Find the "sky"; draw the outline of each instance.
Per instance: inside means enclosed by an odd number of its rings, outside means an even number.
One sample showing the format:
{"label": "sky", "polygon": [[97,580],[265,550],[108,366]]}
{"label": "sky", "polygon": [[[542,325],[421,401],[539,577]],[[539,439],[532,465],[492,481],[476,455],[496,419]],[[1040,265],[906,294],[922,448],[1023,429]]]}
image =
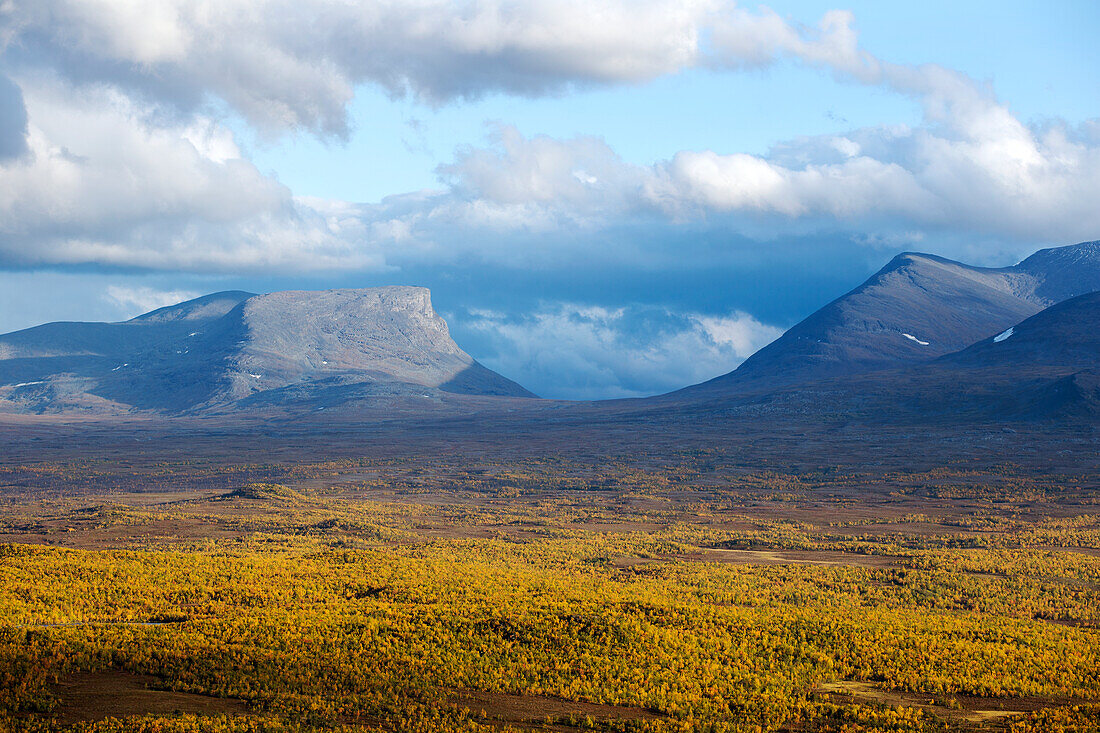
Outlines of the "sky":
{"label": "sky", "polygon": [[427,286],[459,345],[485,364],[546,397],[591,399],[658,394],[726,373],[797,321],[853,287],[902,251],[917,250],[987,266],[1011,265],[1039,248],[1100,239],[1100,5],[1096,1],[736,4],[725,0],[500,0],[483,2],[320,0],[0,0],[0,333],[54,320],[116,320],[216,290],[318,289],[403,284]]}

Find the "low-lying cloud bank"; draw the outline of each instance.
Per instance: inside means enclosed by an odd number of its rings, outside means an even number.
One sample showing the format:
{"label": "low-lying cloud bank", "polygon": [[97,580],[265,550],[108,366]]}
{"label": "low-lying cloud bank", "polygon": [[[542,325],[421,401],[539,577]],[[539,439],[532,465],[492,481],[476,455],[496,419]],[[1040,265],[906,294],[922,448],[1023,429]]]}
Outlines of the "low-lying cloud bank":
{"label": "low-lying cloud bank", "polygon": [[518,316],[491,311],[477,310],[458,316],[463,330],[475,332],[482,338],[483,362],[491,368],[505,374],[544,397],[581,400],[648,396],[704,381],[734,369],[751,354],[780,335],[781,329],[769,326],[742,312],[718,317],[643,306],[610,308],[569,303],[546,304],[535,312]]}

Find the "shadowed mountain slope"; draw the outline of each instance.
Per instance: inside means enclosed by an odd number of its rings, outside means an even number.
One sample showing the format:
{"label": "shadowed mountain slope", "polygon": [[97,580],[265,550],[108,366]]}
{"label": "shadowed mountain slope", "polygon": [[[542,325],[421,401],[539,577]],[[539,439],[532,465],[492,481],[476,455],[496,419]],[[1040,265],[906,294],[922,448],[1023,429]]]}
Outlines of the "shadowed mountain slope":
{"label": "shadowed mountain slope", "polygon": [[937,360],[936,366],[943,368],[997,369],[1006,371],[1050,367],[1078,370],[1100,368],[1100,292],[1092,292],[1059,303],[991,337],[982,340],[965,349]]}
{"label": "shadowed mountain slope", "polygon": [[1093,425],[1100,416],[1100,292],[1066,300],[955,353],[904,368],[822,378],[770,389],[716,394],[693,400],[665,401],[665,410],[679,413],[678,419],[719,423],[730,420],[806,426],[885,425],[996,423],[1079,419]]}
{"label": "shadowed mountain slope", "polygon": [[158,412],[213,411],[293,402],[308,403],[321,394],[326,405],[352,394],[359,400],[375,394],[424,396],[442,392],[472,395],[533,396],[520,386],[481,366],[452,341],[445,323],[432,308],[429,290],[411,287],[312,292],[290,291],[258,296],[242,292],[218,293],[152,312],[123,323],[55,323],[0,336],[0,409],[21,412],[124,412],[134,409]]}
{"label": "shadowed mountain slope", "polygon": [[860,392],[876,396],[882,416],[891,414],[891,407],[918,419],[954,422],[974,419],[1002,421],[1083,418],[1094,420],[1100,415],[1100,293],[1095,292],[1066,300],[971,346],[930,363],[899,372],[876,374],[847,386],[852,400],[857,400]]}
{"label": "shadowed mountain slope", "polygon": [[784,333],[779,339],[757,352],[733,372],[673,394],[687,398],[729,391],[756,391],[831,377],[864,373],[924,362],[959,350],[1003,330],[1053,304],[1080,294],[1100,290],[1100,242],[1091,242],[1040,251],[1015,266],[1006,268],[978,268],[931,255],[907,253],[898,256],[863,284],[819,310]]}

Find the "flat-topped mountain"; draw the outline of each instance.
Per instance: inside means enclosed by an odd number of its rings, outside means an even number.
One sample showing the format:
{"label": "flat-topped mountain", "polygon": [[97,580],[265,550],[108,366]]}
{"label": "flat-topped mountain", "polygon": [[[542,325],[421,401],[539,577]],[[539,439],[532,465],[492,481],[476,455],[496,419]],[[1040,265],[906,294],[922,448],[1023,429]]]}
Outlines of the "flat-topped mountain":
{"label": "flat-topped mountain", "polygon": [[830,303],[784,333],[779,339],[757,352],[733,372],[674,394],[700,397],[717,392],[767,389],[830,377],[859,374],[924,362],[959,350],[999,332],[1053,304],[1084,293],[1100,290],[1100,242],[1091,242],[1040,251],[1015,266],[1004,268],[979,268],[932,255],[913,253],[901,254],[856,289]]}
{"label": "flat-topped mountain", "polygon": [[524,388],[480,365],[452,341],[445,321],[433,310],[428,289],[413,287],[386,287],[313,292],[291,291],[260,295],[237,291],[217,293],[142,315],[124,323],[53,323],[0,336],[0,409],[24,412],[117,412],[143,410],[166,413],[214,411],[272,404],[316,402],[322,407],[371,396],[430,396],[441,392],[470,395],[532,397]]}

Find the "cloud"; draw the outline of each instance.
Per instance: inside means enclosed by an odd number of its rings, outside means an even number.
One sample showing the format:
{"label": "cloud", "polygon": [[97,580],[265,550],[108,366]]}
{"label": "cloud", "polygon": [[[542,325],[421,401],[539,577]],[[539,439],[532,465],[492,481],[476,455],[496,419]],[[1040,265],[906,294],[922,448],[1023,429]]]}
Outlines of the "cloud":
{"label": "cloud", "polygon": [[616,0],[592,4],[583,0],[497,0],[489,2],[454,2],[447,0],[336,2],[325,0],[158,0],[138,4],[127,0],[39,0],[0,5],[0,18],[11,62],[23,65],[51,63],[72,80],[123,86],[187,108],[213,97],[231,105],[260,127],[274,130],[297,127],[340,136],[346,131],[345,107],[358,84],[373,83],[396,95],[413,94],[433,104],[495,92],[525,95],[556,93],[575,85],[635,83],[696,65],[710,17],[728,4],[717,0]]}
{"label": "cloud", "polygon": [[7,159],[17,158],[27,153],[27,113],[24,103],[21,89],[9,78],[0,73],[0,163]]}
{"label": "cloud", "polygon": [[626,163],[604,141],[590,136],[561,140],[540,136],[524,138],[512,127],[498,131],[490,148],[460,150],[454,162],[439,169],[448,190],[420,198],[410,210],[409,200],[360,209],[360,217],[384,217],[393,227],[399,221],[408,241],[433,242],[444,234],[455,247],[463,247],[460,232],[481,233],[468,239],[493,257],[493,238],[559,233],[555,246],[568,249],[581,239],[591,245],[624,221],[650,221],[655,232],[689,224],[750,236],[796,234],[811,229],[845,229],[863,242],[921,238],[927,233],[989,237],[1025,242],[1072,242],[1096,238],[1100,224],[1100,141],[1096,122],[1073,128],[1057,121],[1029,127],[1002,116],[1003,107],[993,105],[982,125],[965,115],[948,123],[855,129],[845,134],[806,138],[777,145],[768,155],[686,150],[646,167]]}
{"label": "cloud", "polygon": [[[1100,143],[1095,125],[1028,127],[1025,138],[966,137],[949,128],[871,128],[784,143],[764,156],[687,150],[645,167],[624,162],[604,141],[591,136],[560,140],[544,136],[524,137],[511,127],[500,128],[487,148],[461,148],[452,163],[439,167],[444,189],[395,195],[373,205],[297,197],[238,154],[231,135],[209,119],[198,118],[186,126],[155,126],[123,96],[104,104],[33,92],[26,97],[33,116],[28,138],[33,154],[0,166],[0,260],[10,266],[81,265],[201,272],[277,272],[372,271],[430,263],[439,266],[472,259],[509,267],[562,266],[578,257],[593,266],[654,267],[707,255],[717,265],[725,253],[713,243],[725,239],[731,246],[815,232],[847,231],[854,241],[873,243],[976,237],[1022,242],[1070,243],[1094,238],[1100,229]],[[1013,147],[1026,146],[1025,163],[1007,159]]]}
{"label": "cloud", "polygon": [[490,310],[472,311],[463,320],[463,328],[478,332],[485,338],[487,355],[481,358],[487,366],[509,376],[542,396],[569,399],[636,397],[673,390],[729,372],[755,351],[780,336],[781,330],[759,322],[749,314],[738,312],[723,316],[673,312],[669,309],[637,306],[613,309],[572,303],[553,303],[525,315],[511,316]]}
{"label": "cloud", "polygon": [[173,305],[199,297],[203,293],[183,290],[160,290],[144,286],[133,287],[112,285],[107,287],[104,299],[110,303],[122,309],[131,316],[137,316],[168,305]]}
{"label": "cloud", "polygon": [[672,212],[690,210],[772,215],[788,220],[812,218],[842,222],[857,232],[878,233],[895,228],[978,233],[1024,240],[1069,242],[1093,237],[1100,229],[1100,211],[1090,203],[1100,197],[1100,148],[1084,128],[1074,130],[1063,123],[1031,128],[1020,124],[974,129],[969,118],[966,126],[859,129],[841,138],[810,139],[787,144],[772,156],[722,155],[712,151],[682,152],[658,168],[651,199]]}
{"label": "cloud", "polygon": [[180,124],[166,124],[155,113],[112,88],[75,88],[45,76],[22,83],[28,111],[28,156],[0,162],[0,258],[9,265],[97,265],[197,271],[276,271],[307,266],[316,270],[350,266],[369,269],[381,265],[375,256],[332,234],[322,216],[293,197],[290,190],[243,158],[230,133],[211,118],[196,116]]}
{"label": "cloud", "polygon": [[859,48],[851,12],[829,10],[815,27],[792,23],[765,7],[750,12],[730,0],[493,0],[474,2],[463,0],[216,0],[38,0],[0,5],[0,39],[6,40],[6,61],[21,68],[52,68],[75,84],[109,84],[189,112],[212,100],[230,105],[258,127],[273,132],[296,128],[339,137],[347,132],[346,108],[357,85],[373,84],[395,95],[413,95],[433,105],[495,93],[535,96],[560,93],[577,87],[641,83],[691,68],[732,69],[759,68],[788,57],[868,81],[878,81],[885,73],[882,64]]}
{"label": "cloud", "polygon": [[504,206],[513,205],[551,206],[583,217],[591,213],[620,212],[634,205],[638,193],[636,189],[645,175],[645,169],[627,164],[601,139],[593,136],[582,136],[567,140],[559,140],[543,135],[525,138],[512,126],[497,126],[491,136],[493,148],[466,147],[459,150],[453,163],[440,166],[438,171],[456,199],[466,201],[485,201]]}
{"label": "cloud", "polygon": [[[723,235],[732,243],[845,229],[858,241],[887,242],[938,235],[1065,243],[1095,237],[1100,225],[1100,123],[1024,125],[988,88],[943,67],[893,65],[861,49],[850,12],[830,11],[815,27],[796,25],[765,8],[749,11],[720,0],[588,3],[541,0],[471,3],[432,1],[369,3],[167,0],[137,4],[121,0],[45,0],[35,3],[0,3],[0,36],[18,85],[0,92],[15,102],[12,121],[0,125],[0,145],[24,154],[0,160],[0,266],[91,266],[204,272],[274,272],[363,271],[473,259],[515,267],[560,265],[579,254],[600,264],[649,267],[693,256]],[[779,143],[765,155],[690,149],[645,166],[627,163],[600,137],[525,137],[502,125],[486,146],[460,148],[452,161],[439,167],[440,190],[399,193],[372,204],[301,198],[247,160],[207,102],[221,99],[264,129],[304,128],[328,135],[345,129],[345,105],[356,83],[373,83],[436,103],[495,91],[543,95],[578,85],[631,83],[693,67],[734,69],[765,66],[790,57],[856,83],[882,86],[920,101],[925,117],[920,126],[879,126]],[[698,248],[677,235],[687,226],[703,232]],[[632,240],[610,235],[626,228],[648,232]]]}

